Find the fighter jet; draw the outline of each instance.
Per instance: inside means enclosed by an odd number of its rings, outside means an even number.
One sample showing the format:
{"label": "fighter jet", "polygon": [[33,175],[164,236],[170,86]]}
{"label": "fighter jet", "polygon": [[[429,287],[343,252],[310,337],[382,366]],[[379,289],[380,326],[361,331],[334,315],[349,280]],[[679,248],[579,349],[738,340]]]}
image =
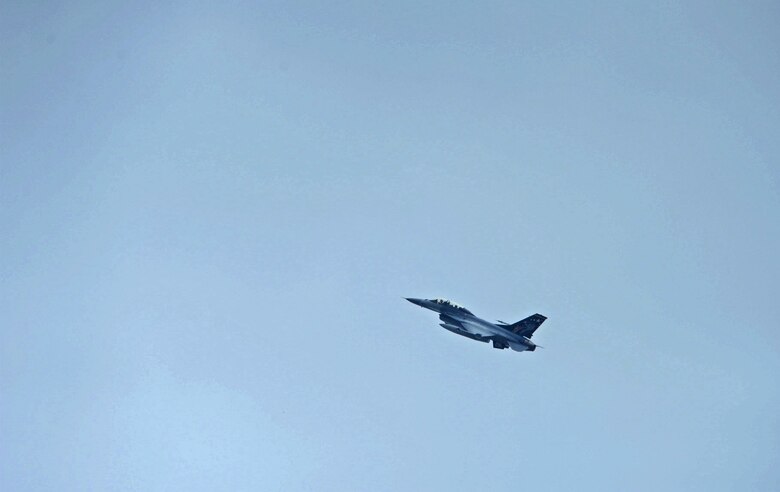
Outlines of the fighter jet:
{"label": "fighter jet", "polygon": [[530,340],[536,330],[547,318],[538,313],[512,324],[499,321],[492,323],[475,316],[471,311],[448,300],[439,298],[430,300],[414,298],[405,298],[410,302],[439,313],[439,318],[442,322],[440,326],[456,334],[475,340],[487,343],[492,342],[493,347],[497,349],[510,348],[515,351],[533,351],[539,346]]}

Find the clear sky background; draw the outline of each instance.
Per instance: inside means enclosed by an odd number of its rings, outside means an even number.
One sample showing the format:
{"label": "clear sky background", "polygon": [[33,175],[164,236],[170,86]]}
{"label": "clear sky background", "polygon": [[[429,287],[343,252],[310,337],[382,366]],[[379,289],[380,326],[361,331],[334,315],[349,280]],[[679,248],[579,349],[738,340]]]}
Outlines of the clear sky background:
{"label": "clear sky background", "polygon": [[[779,490],[780,484],[780,39],[778,2],[393,2],[3,2],[0,12],[0,490],[638,490]],[[546,348],[532,353],[499,351],[440,329],[435,316],[401,297],[450,297],[483,317],[514,322],[537,311],[550,317],[533,339]]]}

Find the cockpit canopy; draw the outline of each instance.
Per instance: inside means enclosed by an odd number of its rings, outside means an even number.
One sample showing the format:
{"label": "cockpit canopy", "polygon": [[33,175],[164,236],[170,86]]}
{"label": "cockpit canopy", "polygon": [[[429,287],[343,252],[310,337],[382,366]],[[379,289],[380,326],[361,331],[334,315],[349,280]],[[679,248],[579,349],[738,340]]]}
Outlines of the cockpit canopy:
{"label": "cockpit canopy", "polygon": [[452,307],[456,309],[467,313],[472,314],[470,311],[463,307],[449,300],[440,298],[437,298],[432,300],[432,302]]}

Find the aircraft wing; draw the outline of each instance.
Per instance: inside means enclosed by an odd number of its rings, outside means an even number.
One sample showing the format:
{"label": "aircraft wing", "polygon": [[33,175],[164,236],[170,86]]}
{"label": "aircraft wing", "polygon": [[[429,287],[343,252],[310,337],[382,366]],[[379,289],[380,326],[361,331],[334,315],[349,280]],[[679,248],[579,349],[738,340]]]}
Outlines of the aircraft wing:
{"label": "aircraft wing", "polygon": [[471,323],[466,323],[459,321],[444,314],[440,314],[439,317],[442,323],[459,331],[471,335],[473,335],[480,339],[486,339],[493,335],[493,332],[486,331],[479,326]]}

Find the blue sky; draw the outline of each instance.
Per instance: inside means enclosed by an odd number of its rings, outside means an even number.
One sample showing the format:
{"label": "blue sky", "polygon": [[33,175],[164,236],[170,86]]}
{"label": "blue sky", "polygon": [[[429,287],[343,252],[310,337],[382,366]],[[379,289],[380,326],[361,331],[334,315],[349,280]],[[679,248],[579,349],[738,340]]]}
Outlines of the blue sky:
{"label": "blue sky", "polygon": [[[235,2],[216,3],[6,2],[0,8],[0,442],[0,487],[4,490],[632,490],[774,490],[780,485],[780,385],[780,284],[780,145],[779,7],[771,2],[597,2]],[[434,315],[405,302],[402,297],[449,297],[487,318],[513,322],[537,311],[550,317],[534,337],[546,349],[530,353],[501,352],[439,329]]]}

